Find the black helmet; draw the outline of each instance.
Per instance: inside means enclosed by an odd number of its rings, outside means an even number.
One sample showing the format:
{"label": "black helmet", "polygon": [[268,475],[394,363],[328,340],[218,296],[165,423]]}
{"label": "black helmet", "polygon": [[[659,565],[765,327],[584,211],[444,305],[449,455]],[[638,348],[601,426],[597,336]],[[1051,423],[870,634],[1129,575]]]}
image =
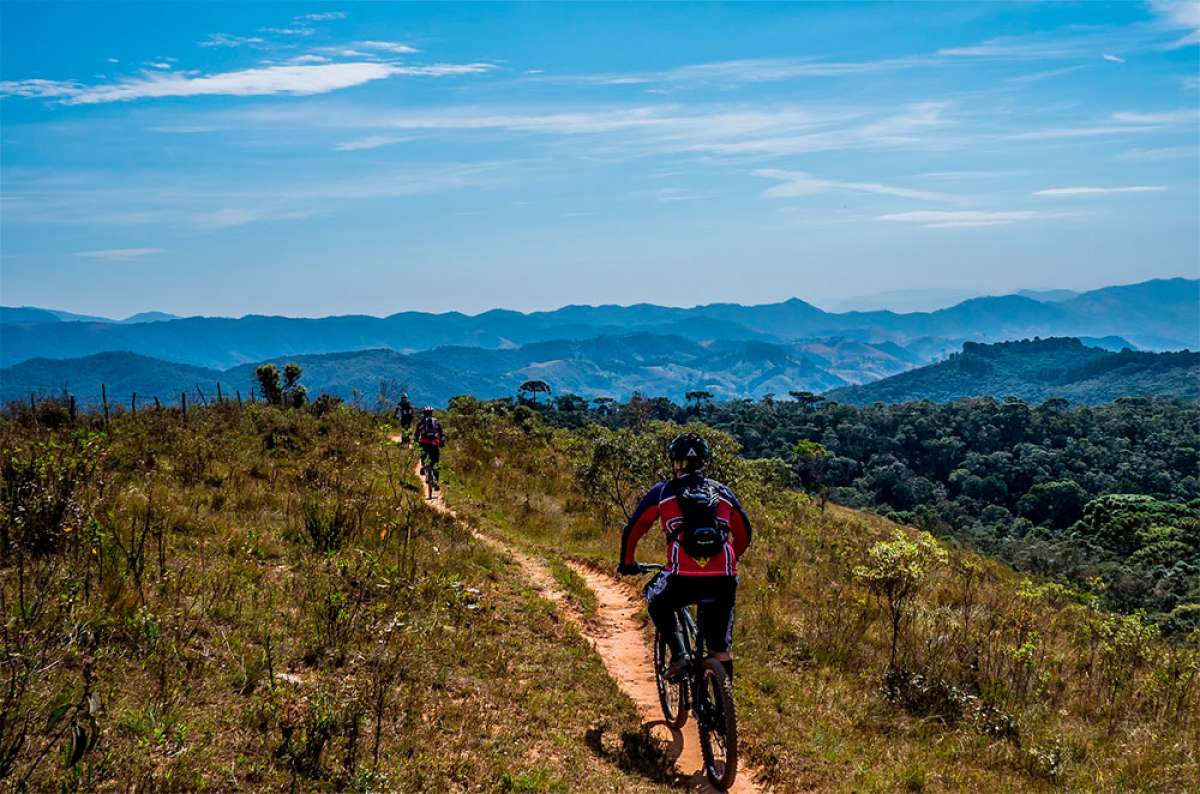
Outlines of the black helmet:
{"label": "black helmet", "polygon": [[689,468],[694,469],[704,466],[708,462],[710,453],[709,445],[703,437],[694,433],[685,433],[677,436],[671,443],[668,450],[670,461],[675,462],[684,462],[690,464]]}
{"label": "black helmet", "polygon": [[423,409],[423,416],[432,416],[434,412],[434,407],[426,405]]}

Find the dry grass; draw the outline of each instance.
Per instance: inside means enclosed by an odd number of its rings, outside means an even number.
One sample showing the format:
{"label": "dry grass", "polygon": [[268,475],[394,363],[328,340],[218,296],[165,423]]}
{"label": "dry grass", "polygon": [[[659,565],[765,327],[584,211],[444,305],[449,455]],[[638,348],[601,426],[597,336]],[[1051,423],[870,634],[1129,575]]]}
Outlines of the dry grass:
{"label": "dry grass", "polygon": [[[755,542],[745,560],[739,597],[737,640],[737,686],[743,741],[749,757],[780,790],[1002,790],[1195,791],[1200,785],[1200,653],[1162,642],[1137,618],[1121,618],[1097,610],[1089,598],[1060,585],[1026,580],[999,563],[954,548],[927,574],[902,624],[898,669],[884,686],[890,652],[890,628],[883,606],[855,574],[873,546],[890,538],[897,527],[884,519],[831,506],[823,511],[802,495],[769,486],[769,466],[731,463],[740,496],[755,522]],[[478,411],[451,417],[461,482],[449,497],[514,539],[546,554],[579,557],[614,568],[620,530],[613,506],[590,503],[573,478],[590,449],[583,436]],[[653,537],[642,555],[652,559]]]}
{"label": "dry grass", "polygon": [[425,508],[409,478],[410,454],[387,443],[375,417],[345,408],[319,418],[303,411],[222,405],[179,413],[150,411],[115,417],[107,433],[96,417],[81,417],[76,427],[54,416],[13,416],[0,421],[0,465],[5,466],[0,519],[7,541],[0,567],[0,603],[4,618],[2,675],[9,692],[0,726],[0,771],[5,786],[35,790],[566,790],[646,791],[662,789],[634,752],[639,719],[584,641],[524,585],[516,568],[473,540],[461,527]]}

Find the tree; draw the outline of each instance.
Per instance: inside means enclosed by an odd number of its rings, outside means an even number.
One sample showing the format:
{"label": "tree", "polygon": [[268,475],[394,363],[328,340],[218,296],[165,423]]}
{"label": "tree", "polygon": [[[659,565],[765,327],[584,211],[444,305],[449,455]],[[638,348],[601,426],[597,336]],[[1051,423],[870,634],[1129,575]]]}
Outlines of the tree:
{"label": "tree", "polygon": [[283,392],[280,383],[280,374],[276,364],[262,364],[255,370],[255,376],[265,401],[273,405],[281,405]]}
{"label": "tree", "polygon": [[270,404],[283,407],[303,407],[307,401],[307,388],[299,383],[303,370],[297,363],[287,363],[284,368],[282,385],[280,381],[280,372],[276,364],[265,364],[258,367],[254,373],[265,400]]}
{"label": "tree", "polygon": [[801,404],[803,410],[806,412],[810,410],[818,404],[824,401],[824,398],[809,391],[789,391],[789,395]]}
{"label": "tree", "polygon": [[544,381],[540,380],[528,380],[520,385],[518,389],[518,400],[530,402],[537,405],[537,395],[543,393],[549,395],[551,391],[550,385]]}
{"label": "tree", "polygon": [[822,462],[828,455],[828,451],[822,444],[806,439],[801,439],[795,443],[792,452],[792,463],[796,478],[801,488],[807,493],[820,498],[821,506],[824,507],[826,495],[828,490],[824,483],[822,473]]}
{"label": "tree", "polygon": [[896,529],[891,540],[878,542],[869,550],[867,564],[854,567],[854,574],[879,599],[886,604],[891,626],[891,647],[889,669],[896,669],[897,646],[903,621],[910,615],[915,597],[932,566],[946,562],[947,555],[927,533],[921,532],[914,539],[901,530]]}
{"label": "tree", "polygon": [[713,397],[710,392],[702,390],[695,390],[686,392],[685,397],[687,405],[687,411],[689,415],[700,415],[704,406],[710,403]]}

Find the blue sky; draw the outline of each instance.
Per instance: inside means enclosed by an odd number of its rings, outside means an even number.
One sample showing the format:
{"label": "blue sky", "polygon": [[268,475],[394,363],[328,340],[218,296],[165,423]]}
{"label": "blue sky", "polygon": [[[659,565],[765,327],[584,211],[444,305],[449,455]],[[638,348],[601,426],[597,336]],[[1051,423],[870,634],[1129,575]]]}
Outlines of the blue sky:
{"label": "blue sky", "polygon": [[0,301],[119,316],[152,309],[184,314],[386,314],[403,310],[546,309],[569,303],[769,302],[797,296],[826,306],[848,296],[927,288],[996,294],[1025,287],[1092,287],[1174,275],[1197,276],[1200,260],[1200,2],[1134,3],[653,4],[1,4],[0,94],[2,169]]}

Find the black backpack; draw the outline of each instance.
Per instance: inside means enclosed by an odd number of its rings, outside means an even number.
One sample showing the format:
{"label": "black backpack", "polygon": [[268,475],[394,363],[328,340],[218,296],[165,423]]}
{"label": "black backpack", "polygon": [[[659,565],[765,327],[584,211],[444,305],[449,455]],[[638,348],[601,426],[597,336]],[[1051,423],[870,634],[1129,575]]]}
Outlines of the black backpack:
{"label": "black backpack", "polygon": [[702,479],[696,483],[681,485],[676,494],[676,501],[681,513],[681,519],[672,536],[682,544],[684,551],[694,559],[706,559],[718,556],[724,551],[726,540],[726,529],[718,519],[717,512],[720,501],[719,491],[708,481]]}

